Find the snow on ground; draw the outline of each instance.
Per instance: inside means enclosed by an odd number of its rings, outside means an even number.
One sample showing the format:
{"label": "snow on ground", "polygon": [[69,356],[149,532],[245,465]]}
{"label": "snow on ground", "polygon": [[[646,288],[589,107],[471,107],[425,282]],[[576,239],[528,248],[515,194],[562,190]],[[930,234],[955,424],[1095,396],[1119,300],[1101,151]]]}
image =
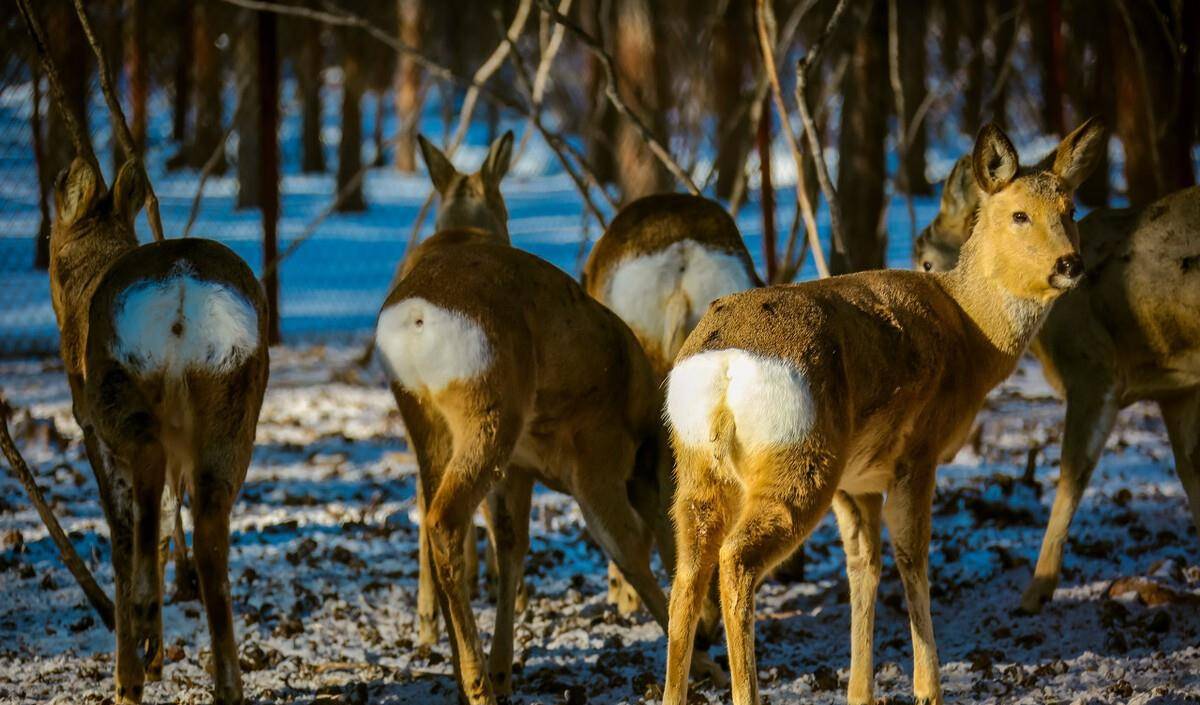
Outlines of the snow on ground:
{"label": "snow on ground", "polygon": [[[1200,543],[1189,518],[1160,420],[1152,406],[1138,405],[1123,412],[1072,529],[1063,584],[1040,618],[1013,614],[1034,560],[1053,493],[1063,406],[1050,397],[1035,365],[1027,362],[987,402],[979,442],[940,471],[932,551],[933,612],[948,703],[1200,703]],[[414,466],[393,401],[376,373],[346,373],[360,346],[277,348],[253,465],[235,510],[231,577],[247,695],[257,703],[427,703],[456,701],[446,641],[429,650],[415,648],[416,535],[413,495]],[[535,498],[527,573],[533,596],[516,629],[515,703],[638,702],[656,697],[666,657],[662,632],[643,614],[626,620],[605,604],[605,558],[584,531],[579,511],[567,497],[540,490]],[[95,621],[15,479],[6,472],[0,484],[0,703],[111,703],[113,637]],[[830,517],[807,543],[807,583],[765,582],[758,596],[758,658],[765,702],[841,703],[849,666],[847,586],[836,529]],[[105,586],[112,584],[106,535],[89,469],[78,444],[65,379],[57,361],[36,359],[0,362],[0,388],[18,411],[14,424],[19,441],[66,528]],[[147,703],[207,703],[208,635],[198,602],[166,606],[166,681],[148,686]],[[880,591],[876,635],[877,690],[884,703],[910,703],[910,640],[899,578],[888,555]],[[1109,598],[1113,580],[1138,575],[1169,591],[1169,603],[1150,608],[1133,593]],[[485,638],[490,639],[494,610],[483,595],[473,603]],[[1028,450],[1042,447],[1033,484],[1021,481]],[[701,685],[694,702],[727,702],[728,692]]]}

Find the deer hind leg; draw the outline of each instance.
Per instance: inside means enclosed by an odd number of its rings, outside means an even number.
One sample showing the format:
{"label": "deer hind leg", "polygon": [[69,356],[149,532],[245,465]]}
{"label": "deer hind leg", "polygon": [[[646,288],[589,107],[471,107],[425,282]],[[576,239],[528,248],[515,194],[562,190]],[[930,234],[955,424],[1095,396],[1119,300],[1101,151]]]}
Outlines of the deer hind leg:
{"label": "deer hind leg", "polygon": [[701,451],[682,451],[679,460],[679,476],[684,479],[675,495],[672,513],[675,525],[676,560],[669,607],[667,664],[663,700],[664,705],[684,705],[687,701],[688,674],[691,666],[698,625],[701,619],[704,604],[708,597],[729,515],[729,487],[720,485],[712,473],[712,455]]}
{"label": "deer hind leg", "polygon": [[[163,555],[164,547],[161,542],[163,513],[163,493],[166,471],[165,457],[162,448],[156,441],[139,447],[131,455],[131,463],[133,490],[133,525],[131,605],[135,643],[146,681],[161,681],[163,653],[162,601]],[[166,535],[169,542],[169,530]]]}
{"label": "deer hind leg", "polygon": [[777,563],[789,555],[806,538],[830,507],[834,488],[828,483],[828,460],[812,460],[829,457],[824,453],[808,453],[797,448],[748,458],[739,463],[739,472],[747,486],[742,499],[739,516],[722,543],[719,558],[720,599],[725,627],[734,705],[756,705],[759,701],[754,642],[755,608],[754,594],[761,581]]}
{"label": "deer hind leg", "polygon": [[1185,490],[1196,531],[1200,535],[1200,453],[1200,393],[1194,392],[1185,396],[1159,403],[1172,445],[1176,466],[1176,470]]}
{"label": "deer hind leg", "polygon": [[513,628],[519,589],[523,582],[523,564],[529,545],[529,520],[533,480],[529,474],[515,467],[510,467],[505,478],[488,496],[488,515],[489,543],[493,548],[496,564],[496,616],[493,640],[489,661],[489,676],[497,696],[512,694]]}
{"label": "deer hind leg", "polygon": [[[675,541],[668,517],[670,513],[673,482],[670,451],[661,433],[656,433],[652,437],[644,439],[636,454],[634,475],[627,487],[627,492],[634,509],[652,530],[661,560],[668,571],[672,571],[675,563]],[[611,560],[608,565],[608,603],[616,606],[619,614],[632,615],[640,609],[641,603],[636,590],[624,577],[616,563]]]}
{"label": "deer hind leg", "polygon": [[1118,409],[1116,391],[1111,384],[1093,378],[1087,383],[1068,387],[1066,419],[1062,445],[1060,475],[1052,509],[1032,580],[1022,596],[1020,608],[1023,613],[1035,614],[1051,599],[1059,581],[1064,547],[1070,524],[1116,419]]}
{"label": "deer hind leg", "polygon": [[833,505],[844,547],[851,605],[851,665],[847,700],[850,705],[870,705],[873,701],[873,637],[876,597],[881,575],[880,522],[882,498],[879,494],[850,495],[840,491],[834,495]]}
{"label": "deer hind leg", "polygon": [[935,462],[914,467],[889,493],[883,512],[889,530],[897,567],[903,583],[908,609],[913,647],[913,681],[914,697],[918,705],[940,705],[942,701],[939,676],[939,667],[930,609],[928,566]]}
{"label": "deer hind leg", "polygon": [[438,598],[435,580],[431,545],[428,528],[427,509],[422,482],[418,479],[416,497],[419,512],[418,585],[417,605],[418,621],[418,645],[429,646],[436,644],[439,636],[439,621]]}
{"label": "deer hind leg", "polygon": [[141,702],[145,679],[144,667],[138,649],[138,634],[134,599],[136,526],[135,519],[135,487],[132,469],[123,461],[113,456],[104,443],[94,438],[92,444],[98,449],[91,461],[97,478],[110,535],[115,587],[114,599],[116,636],[115,681],[115,705],[136,705]]}

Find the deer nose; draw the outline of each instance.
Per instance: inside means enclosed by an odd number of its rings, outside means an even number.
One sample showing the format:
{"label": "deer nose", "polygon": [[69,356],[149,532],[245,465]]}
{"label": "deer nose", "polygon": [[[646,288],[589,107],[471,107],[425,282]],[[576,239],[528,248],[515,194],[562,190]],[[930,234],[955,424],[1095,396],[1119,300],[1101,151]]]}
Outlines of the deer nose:
{"label": "deer nose", "polygon": [[1075,253],[1058,258],[1055,264],[1055,272],[1060,275],[1067,277],[1071,279],[1075,279],[1083,273],[1084,267],[1081,257]]}

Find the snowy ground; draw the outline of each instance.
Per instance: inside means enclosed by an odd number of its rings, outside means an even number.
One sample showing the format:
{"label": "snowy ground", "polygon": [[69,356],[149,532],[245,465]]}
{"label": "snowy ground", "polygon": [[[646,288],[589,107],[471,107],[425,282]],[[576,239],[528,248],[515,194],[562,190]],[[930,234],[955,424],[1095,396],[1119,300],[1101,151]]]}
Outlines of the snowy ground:
{"label": "snowy ground", "polygon": [[[1191,524],[1160,420],[1152,407],[1138,405],[1123,413],[1072,530],[1063,586],[1040,618],[1012,614],[1042,535],[1055,478],[1062,405],[1049,397],[1035,365],[1027,364],[991,398],[982,416],[982,440],[940,471],[932,552],[933,609],[948,703],[1200,703],[1200,543]],[[377,376],[343,374],[358,347],[277,349],[253,466],[235,511],[232,580],[247,695],[259,703],[404,703],[455,702],[447,642],[431,650],[415,649],[416,537],[413,509],[414,467],[394,405]],[[517,627],[516,703],[573,702],[614,703],[654,699],[663,672],[665,642],[657,626],[644,615],[624,620],[605,604],[605,559],[584,531],[579,513],[567,498],[543,491],[536,495],[527,575],[534,596]],[[0,475],[0,703],[110,703],[113,637],[94,620],[14,478]],[[765,701],[844,703],[849,619],[842,553],[831,518],[807,542],[809,583],[766,582],[758,595],[758,654]],[[106,532],[70,414],[66,382],[56,360],[0,362],[0,390],[18,410],[15,432],[58,514],[103,584],[111,585]],[[166,606],[167,680],[148,687],[149,703],[207,703],[207,634],[198,602]],[[900,583],[889,556],[880,592],[876,645],[878,694],[889,703],[909,703],[910,645]],[[1114,579],[1138,575],[1167,590],[1168,604],[1147,607],[1134,593],[1109,598]],[[1034,485],[1019,481],[1029,448],[1042,446]],[[494,610],[483,597],[474,603],[485,638],[489,638]],[[697,702],[725,702],[728,693],[700,686]]]}

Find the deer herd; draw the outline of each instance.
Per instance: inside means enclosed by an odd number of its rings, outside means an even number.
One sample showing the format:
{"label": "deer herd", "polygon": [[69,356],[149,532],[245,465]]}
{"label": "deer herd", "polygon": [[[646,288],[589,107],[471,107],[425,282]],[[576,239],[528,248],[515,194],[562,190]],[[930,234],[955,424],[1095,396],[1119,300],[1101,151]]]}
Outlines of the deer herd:
{"label": "deer herd", "polygon": [[[512,693],[513,623],[522,596],[533,484],[572,495],[591,534],[611,560],[611,597],[625,612],[643,605],[667,634],[664,703],[686,704],[689,675],[729,685],[737,705],[759,702],[755,651],[755,591],[766,575],[801,544],[832,506],[845,548],[851,611],[849,703],[873,702],[872,631],[881,564],[881,526],[887,524],[913,633],[913,694],[919,703],[942,703],[928,576],[935,469],[957,453],[986,397],[1030,348],[1068,404],[1059,485],[1037,566],[1020,608],[1036,613],[1055,591],[1069,525],[1119,409],[1139,399],[1159,402],[1194,520],[1200,529],[1200,241],[1200,188],[1181,191],[1143,209],[1097,210],[1076,224],[1072,196],[1108,144],[1102,125],[1088,120],[1035,167],[1022,168],[1010,140],[989,124],[946,182],[939,215],[914,245],[918,271],[872,271],[791,285],[763,287],[733,219],[717,203],[695,195],[653,195],[627,205],[595,245],[579,283],[558,268],[511,245],[500,184],[510,165],[511,132],[493,143],[479,172],[464,175],[423,138],[421,150],[440,200],[436,233],[409,253],[377,317],[376,348],[417,460],[420,521],[419,639],[434,642],[443,614],[461,699],[475,705]],[[196,564],[211,640],[214,702],[243,703],[228,567],[230,513],[247,471],[268,373],[265,293],[246,264],[222,244],[193,237],[138,245],[133,226],[146,187],[143,170],[126,164],[109,189],[94,162],[78,158],[58,180],[49,277],[73,403],[110,531],[116,588],[115,703],[140,703],[145,682],[162,678],[163,563],[182,497],[190,497]],[[482,505],[495,575],[496,614],[490,653],[486,657],[471,605],[475,513]],[[728,651],[728,676],[705,652],[723,623]],[[655,549],[673,574],[669,600],[650,564]]]}

